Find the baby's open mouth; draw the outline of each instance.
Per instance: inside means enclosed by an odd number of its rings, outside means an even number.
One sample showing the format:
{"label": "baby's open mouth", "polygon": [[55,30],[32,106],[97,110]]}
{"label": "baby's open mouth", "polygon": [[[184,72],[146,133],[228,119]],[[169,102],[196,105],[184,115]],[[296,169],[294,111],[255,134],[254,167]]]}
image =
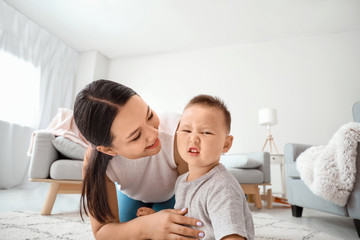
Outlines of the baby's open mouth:
{"label": "baby's open mouth", "polygon": [[196,153],[200,152],[195,148],[189,148],[188,152]]}
{"label": "baby's open mouth", "polygon": [[192,156],[196,156],[199,155],[200,151],[195,147],[191,147],[188,149],[188,153]]}

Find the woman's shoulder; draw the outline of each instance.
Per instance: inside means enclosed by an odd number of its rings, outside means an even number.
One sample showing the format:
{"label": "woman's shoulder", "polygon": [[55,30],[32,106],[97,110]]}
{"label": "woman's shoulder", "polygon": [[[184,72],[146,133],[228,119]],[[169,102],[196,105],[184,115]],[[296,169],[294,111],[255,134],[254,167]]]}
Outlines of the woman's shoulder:
{"label": "woman's shoulder", "polygon": [[171,120],[173,119],[180,120],[181,116],[181,114],[176,112],[157,112],[158,115],[160,119],[160,121],[163,120]]}
{"label": "woman's shoulder", "polygon": [[178,126],[181,116],[181,114],[174,112],[160,112],[158,114],[160,121],[159,131],[167,132],[172,134],[175,133],[176,130]]}

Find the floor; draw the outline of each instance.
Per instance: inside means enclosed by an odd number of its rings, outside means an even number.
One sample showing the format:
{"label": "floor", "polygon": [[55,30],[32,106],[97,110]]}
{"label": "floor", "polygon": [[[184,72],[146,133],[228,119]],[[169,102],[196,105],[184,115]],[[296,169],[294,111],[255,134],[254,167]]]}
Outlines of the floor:
{"label": "floor", "polygon": [[[339,238],[350,240],[355,239],[359,240],[352,219],[309,209],[304,209],[302,218],[293,218],[291,215],[291,209],[285,205],[274,203],[272,209],[263,208],[259,210],[254,207],[252,203],[249,204],[251,211],[267,213],[273,216],[306,225],[317,230],[329,233]],[[45,183],[32,183],[24,188],[16,188],[5,190],[0,190],[0,214],[9,211],[31,211],[40,212],[46,196],[49,184]],[[56,200],[52,213],[70,212],[79,211],[79,195],[59,195]]]}

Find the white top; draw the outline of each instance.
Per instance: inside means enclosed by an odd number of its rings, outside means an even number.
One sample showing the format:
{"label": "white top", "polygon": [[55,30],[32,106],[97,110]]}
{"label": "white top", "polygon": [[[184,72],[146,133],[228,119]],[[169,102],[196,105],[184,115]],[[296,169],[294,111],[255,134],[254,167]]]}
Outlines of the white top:
{"label": "white top", "polygon": [[160,121],[159,132],[159,139],[161,143],[161,149],[158,154],[138,159],[128,159],[118,155],[112,158],[108,165],[106,173],[110,180],[114,182],[117,182],[120,187],[121,192],[133,199],[145,202],[161,202],[169,200],[174,194],[174,187],[178,176],[177,167],[174,157],[174,140],[177,128],[181,115],[173,113],[168,113],[164,114],[159,114]]}

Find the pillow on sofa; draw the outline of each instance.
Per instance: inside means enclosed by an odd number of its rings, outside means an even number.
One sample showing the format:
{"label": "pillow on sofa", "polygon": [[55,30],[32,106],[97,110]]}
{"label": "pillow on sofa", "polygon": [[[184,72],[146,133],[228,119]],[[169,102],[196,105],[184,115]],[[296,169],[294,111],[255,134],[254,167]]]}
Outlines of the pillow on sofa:
{"label": "pillow on sofa", "polygon": [[254,159],[248,157],[244,155],[222,155],[220,161],[226,168],[238,168],[249,169],[261,167],[262,163]]}
{"label": "pillow on sofa", "polygon": [[85,148],[79,144],[76,143],[68,139],[61,136],[60,136],[58,137],[57,137],[52,141],[53,145],[57,151],[58,151],[66,157],[67,157],[70,159],[76,159],[83,160],[84,156],[86,152],[86,148]]}

